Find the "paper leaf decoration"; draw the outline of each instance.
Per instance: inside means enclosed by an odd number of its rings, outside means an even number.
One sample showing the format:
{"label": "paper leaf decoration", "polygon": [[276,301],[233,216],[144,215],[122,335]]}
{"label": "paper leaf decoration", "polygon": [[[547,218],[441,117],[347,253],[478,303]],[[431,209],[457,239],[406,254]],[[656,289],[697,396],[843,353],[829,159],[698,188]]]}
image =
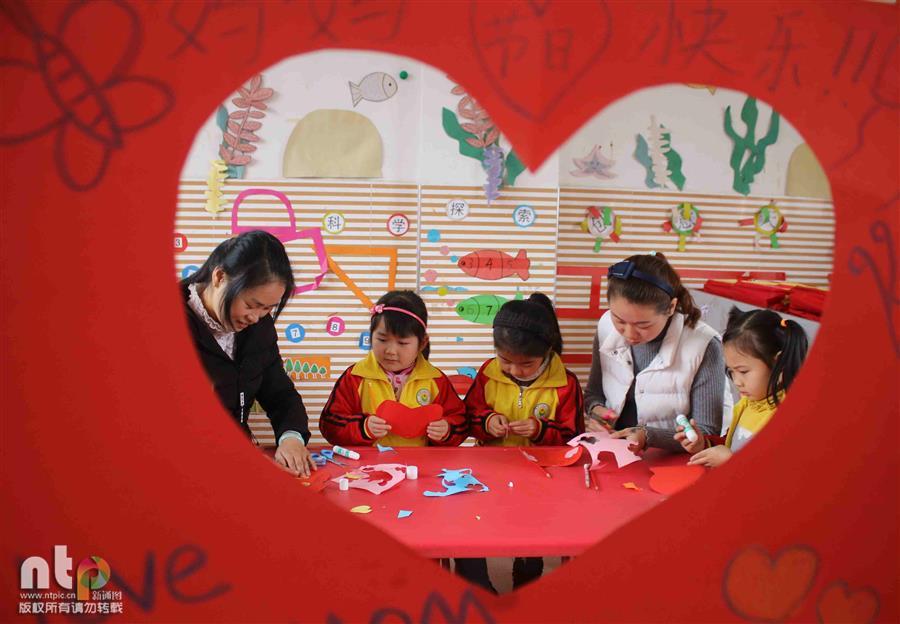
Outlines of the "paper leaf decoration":
{"label": "paper leaf decoration", "polygon": [[229,167],[229,177],[241,179],[244,175],[244,168],[251,160],[250,154],[258,149],[254,143],[260,142],[260,138],[254,131],[260,129],[262,122],[256,120],[264,118],[267,107],[266,101],[275,93],[272,89],[261,87],[262,75],[257,75],[252,78],[248,87],[238,87],[239,96],[231,100],[239,110],[229,113],[223,105],[217,111],[216,123],[223,132],[223,141],[219,149],[219,155]]}
{"label": "paper leaf decoration", "polygon": [[758,119],[758,110],[755,98],[748,96],[741,110],[741,118],[747,127],[744,136],[739,136],[733,126],[731,111],[731,106],[726,107],[724,118],[724,128],[726,135],[734,142],[730,161],[730,165],[733,171],[733,189],[739,193],[747,196],[750,192],[750,185],[754,180],[756,175],[762,171],[765,165],[765,150],[777,140],[779,129],[780,116],[778,112],[773,110],[769,122],[767,132],[759,141],[755,140],[756,127]]}
{"label": "paper leaf decoration", "polygon": [[406,438],[420,437],[425,435],[428,423],[441,419],[443,415],[443,407],[439,404],[432,404],[414,408],[410,408],[400,402],[388,400],[381,403],[376,410],[376,415],[391,424],[391,434]]}
{"label": "paper leaf decoration", "polygon": [[645,184],[649,188],[677,188],[682,191],[685,182],[685,178],[682,172],[682,160],[680,156],[671,146],[671,134],[660,124],[656,122],[655,116],[651,116],[651,124],[648,130],[646,139],[640,134],[636,135],[636,148],[634,156],[646,170]]}
{"label": "paper leaf decoration", "polygon": [[228,168],[226,164],[223,160],[218,159],[211,161],[210,171],[206,181],[207,189],[204,193],[206,199],[205,210],[215,216],[220,212],[225,211],[222,189],[228,174]]}

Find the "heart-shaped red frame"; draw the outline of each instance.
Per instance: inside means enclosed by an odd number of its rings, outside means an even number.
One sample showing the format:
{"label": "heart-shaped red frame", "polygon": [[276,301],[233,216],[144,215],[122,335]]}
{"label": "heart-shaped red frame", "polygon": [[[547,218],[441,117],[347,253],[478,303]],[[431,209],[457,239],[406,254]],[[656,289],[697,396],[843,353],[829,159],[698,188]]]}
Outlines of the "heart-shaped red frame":
{"label": "heart-shaped red frame", "polygon": [[[898,88],[897,8],[873,3],[740,2],[617,3],[509,2],[500,5],[313,1],[300,3],[8,3],[2,19],[3,75],[2,136],[4,206],[2,228],[4,509],[14,509],[2,548],[3,610],[17,609],[19,561],[36,554],[52,562],[53,544],[65,544],[74,562],[93,554],[108,560],[129,621],[189,620],[436,621],[731,621],[770,613],[745,613],[741,585],[728,576],[752,558],[763,572],[801,558],[808,576],[780,617],[808,620],[833,611],[833,586],[866,598],[866,615],[897,621],[897,372]],[[374,49],[412,56],[447,71],[488,109],[532,169],[598,110],[636,88],[671,81],[724,85],[762,97],[787,116],[823,161],[834,191],[837,230],[833,290],[812,356],[777,419],[736,459],[530,587],[500,599],[481,593],[314,494],[295,491],[287,476],[266,466],[239,433],[209,415],[221,411],[191,350],[172,276],[172,220],[180,168],[197,127],[235,85],[285,57],[325,46]]]}

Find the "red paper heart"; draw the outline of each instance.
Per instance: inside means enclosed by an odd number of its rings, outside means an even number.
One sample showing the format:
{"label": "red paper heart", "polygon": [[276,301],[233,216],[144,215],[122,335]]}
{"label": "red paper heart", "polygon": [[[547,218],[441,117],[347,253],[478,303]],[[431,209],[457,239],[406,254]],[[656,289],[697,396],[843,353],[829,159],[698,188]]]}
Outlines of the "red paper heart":
{"label": "red paper heart", "polygon": [[685,466],[663,467],[665,466],[649,468],[653,474],[649,481],[650,488],[663,495],[672,495],[694,483],[697,480],[705,473],[705,469],[699,466],[689,466]]}
{"label": "red paper heart", "polygon": [[754,546],[743,550],[733,559],[726,569],[724,591],[726,599],[732,610],[748,620],[781,621],[789,617],[803,601],[812,586],[818,566],[818,557],[814,551],[804,546],[794,546],[784,549],[772,557],[762,547]]}
{"label": "red paper heart", "polygon": [[376,415],[391,424],[391,433],[405,438],[413,438],[425,435],[427,424],[433,421],[438,420],[443,416],[443,407],[438,404],[432,404],[415,408],[410,408],[399,402],[389,400],[381,403],[376,411]]}
{"label": "red paper heart", "polygon": [[820,596],[817,608],[820,621],[826,624],[835,623],[858,624],[874,622],[879,610],[879,602],[877,594],[871,588],[863,588],[852,592],[844,581],[838,581],[829,586]]}

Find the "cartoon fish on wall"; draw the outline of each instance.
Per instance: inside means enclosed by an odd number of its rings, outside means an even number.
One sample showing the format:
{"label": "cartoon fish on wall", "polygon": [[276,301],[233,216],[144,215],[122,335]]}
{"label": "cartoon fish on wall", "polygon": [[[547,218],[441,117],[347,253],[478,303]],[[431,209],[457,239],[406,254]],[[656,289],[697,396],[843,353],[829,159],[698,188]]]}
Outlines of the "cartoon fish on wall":
{"label": "cartoon fish on wall", "polygon": [[391,76],[383,72],[374,72],[367,75],[357,84],[348,81],[354,108],[363,99],[373,102],[380,102],[388,99],[395,95],[398,89],[397,81]]}
{"label": "cartoon fish on wall", "polygon": [[529,273],[530,261],[527,257],[527,251],[521,248],[515,258],[504,252],[496,250],[480,250],[472,252],[459,259],[458,264],[459,268],[469,275],[478,279],[489,280],[497,280],[513,275],[518,275],[523,281],[527,281],[530,277]]}
{"label": "cartoon fish on wall", "polygon": [[[456,311],[457,315],[469,322],[487,325],[492,325],[497,312],[502,305],[507,302],[506,298],[495,295],[479,295],[469,298],[457,304]],[[518,300],[524,299],[522,293],[517,293],[515,299]]]}

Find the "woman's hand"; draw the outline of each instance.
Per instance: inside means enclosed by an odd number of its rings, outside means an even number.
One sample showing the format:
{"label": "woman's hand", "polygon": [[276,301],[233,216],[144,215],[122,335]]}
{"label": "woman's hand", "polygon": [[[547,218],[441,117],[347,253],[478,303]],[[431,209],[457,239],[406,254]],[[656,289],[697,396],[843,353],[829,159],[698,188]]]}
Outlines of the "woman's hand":
{"label": "woman's hand", "polygon": [[615,424],[619,417],[620,416],[616,412],[601,405],[592,407],[590,421],[594,421],[600,428],[591,429],[594,431],[599,431],[603,429],[611,432],[614,431]]}
{"label": "woman's hand", "polygon": [[733,453],[729,448],[723,445],[719,445],[703,450],[692,456],[688,462],[688,465],[698,465],[713,468],[721,465],[729,460]]}
{"label": "woman's hand", "polygon": [[290,437],[283,440],[278,446],[273,459],[280,465],[296,476],[308,477],[317,467],[309,451],[303,442],[296,438]]}
{"label": "woman's hand", "polygon": [[448,436],[450,429],[449,422],[445,419],[442,419],[433,421],[428,424],[426,430],[427,437],[432,440],[437,442],[442,441]]}
{"label": "woman's hand", "polygon": [[373,416],[368,416],[364,424],[367,431],[371,434],[374,439],[379,439],[384,437],[390,432],[391,428],[387,421],[379,417],[372,415]]}
{"label": "woman's hand", "polygon": [[536,435],[540,427],[538,420],[532,417],[522,420],[517,420],[509,422],[509,428],[512,433],[531,439]]}
{"label": "woman's hand", "polygon": [[642,427],[635,427],[613,432],[610,436],[615,439],[626,439],[631,443],[628,448],[632,452],[638,455],[642,454],[647,445],[647,435],[646,430]]}
{"label": "woman's hand", "polygon": [[505,437],[508,433],[510,428],[509,419],[504,415],[495,413],[488,417],[485,427],[487,432],[494,437],[498,438]]}
{"label": "woman's hand", "polygon": [[705,448],[705,435],[698,427],[694,419],[690,419],[690,423],[697,434],[697,439],[692,442],[689,440],[684,432],[684,427],[678,425],[676,428],[676,434],[674,435],[674,439],[679,442],[687,453],[693,455],[701,451]]}

